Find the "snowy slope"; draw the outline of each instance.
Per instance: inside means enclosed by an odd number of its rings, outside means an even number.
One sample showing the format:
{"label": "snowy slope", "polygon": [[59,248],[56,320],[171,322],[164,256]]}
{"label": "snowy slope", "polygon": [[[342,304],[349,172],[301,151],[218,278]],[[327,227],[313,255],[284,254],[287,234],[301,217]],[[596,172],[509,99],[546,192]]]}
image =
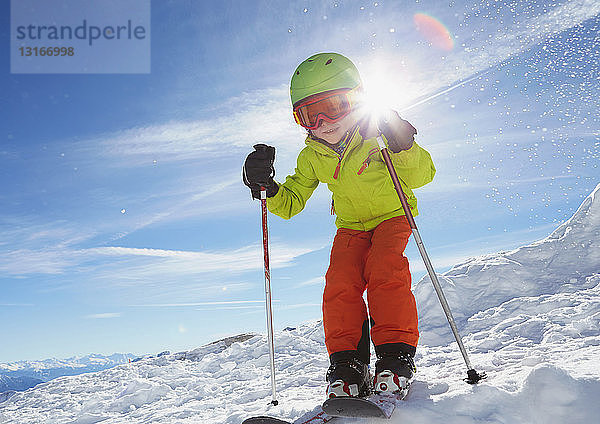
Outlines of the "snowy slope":
{"label": "snowy slope", "polygon": [[[466,374],[464,364],[449,332],[438,302],[426,277],[414,286],[419,305],[422,337],[416,360],[419,371],[408,399],[395,413],[390,423],[555,423],[596,423],[600,412],[600,200],[600,184],[571,218],[545,239],[513,251],[473,258],[442,275],[441,280],[476,369],[487,372],[490,378],[474,387],[460,381]],[[275,339],[279,406],[269,408],[270,390],[266,337],[247,335],[187,352],[146,359],[92,374],[60,378],[14,395],[0,405],[0,423],[238,423],[250,415],[269,414],[292,420],[313,408],[324,392],[324,373],[328,365],[321,323],[309,322],[295,329],[278,332]]]}

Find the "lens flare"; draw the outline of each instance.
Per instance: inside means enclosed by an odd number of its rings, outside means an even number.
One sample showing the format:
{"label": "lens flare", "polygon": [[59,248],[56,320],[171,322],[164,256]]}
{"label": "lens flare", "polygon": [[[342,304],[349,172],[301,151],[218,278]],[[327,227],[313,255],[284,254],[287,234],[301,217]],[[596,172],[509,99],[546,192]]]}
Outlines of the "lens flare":
{"label": "lens flare", "polygon": [[451,51],[454,46],[454,41],[448,29],[437,19],[424,13],[418,13],[414,15],[413,20],[417,30],[420,34],[436,48],[446,51]]}

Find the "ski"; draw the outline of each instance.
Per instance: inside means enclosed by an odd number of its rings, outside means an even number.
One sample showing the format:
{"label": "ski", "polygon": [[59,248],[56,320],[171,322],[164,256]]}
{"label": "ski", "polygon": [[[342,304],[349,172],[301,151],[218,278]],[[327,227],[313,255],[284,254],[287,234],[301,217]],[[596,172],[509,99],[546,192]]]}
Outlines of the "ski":
{"label": "ski", "polygon": [[285,421],[274,417],[264,416],[251,417],[243,421],[242,424],[319,424],[332,423],[336,417],[330,416],[324,412],[321,405],[319,405],[312,410],[306,413],[293,422],[289,421]]}
{"label": "ski", "polygon": [[290,424],[290,422],[281,420],[273,417],[265,416],[259,416],[255,417],[252,417],[247,419],[242,422],[242,424]]}
{"label": "ski", "polygon": [[324,402],[322,408],[326,414],[335,417],[372,418],[390,418],[399,402],[405,398],[408,393],[409,385],[401,392],[396,394],[373,394],[365,398],[349,397],[338,397],[329,399]]}
{"label": "ski", "polygon": [[379,394],[375,393],[363,398],[359,397],[336,397],[328,399],[321,405],[306,413],[296,420],[292,422],[273,417],[265,416],[258,416],[249,418],[243,421],[242,424],[322,424],[336,422],[338,417],[363,418],[382,418],[389,419],[400,401],[404,400],[409,393],[411,381],[403,378],[400,386],[404,388],[398,393],[388,394]]}
{"label": "ski", "polygon": [[330,415],[339,417],[376,418],[390,418],[395,408],[395,403],[393,399],[379,399],[375,398],[376,394],[367,398],[351,397],[338,397],[329,399],[324,402],[322,407],[325,412]]}
{"label": "ski", "polygon": [[390,418],[399,402],[407,396],[410,386],[407,386],[401,393],[381,395],[382,394],[373,394],[365,398],[353,397],[339,397],[328,399],[321,405],[306,413],[296,420],[292,422],[279,419],[274,417],[264,416],[251,417],[243,421],[242,424],[320,424],[337,422],[337,418],[343,417],[360,418]]}

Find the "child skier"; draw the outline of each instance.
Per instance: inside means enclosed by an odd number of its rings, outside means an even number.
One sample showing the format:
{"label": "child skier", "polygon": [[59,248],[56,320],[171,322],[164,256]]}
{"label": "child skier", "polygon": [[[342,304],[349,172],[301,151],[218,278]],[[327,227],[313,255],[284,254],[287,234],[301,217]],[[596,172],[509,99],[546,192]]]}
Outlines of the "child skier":
{"label": "child skier", "polygon": [[[331,363],[326,378],[328,382],[327,397],[367,395],[373,387],[377,392],[396,392],[404,389],[416,371],[413,360],[418,340],[416,303],[411,290],[411,277],[408,261],[404,254],[411,230],[381,155],[375,137],[382,133],[392,154],[392,160],[414,216],[418,214],[416,198],[411,190],[429,183],[434,177],[435,169],[429,153],[414,142],[415,128],[393,111],[387,111],[385,118],[373,118],[361,102],[362,87],[360,75],[352,62],[344,56],[334,53],[321,53],[310,57],[299,65],[292,76],[290,88],[294,116],[297,123],[307,129],[306,147],[298,155],[296,171],[281,184],[273,181],[275,148],[261,145],[245,159],[243,179],[255,198],[260,198],[260,186],[266,187],[268,211],[288,220],[300,212],[320,182],[326,183],[333,194],[332,210],[336,215],[337,232],[333,243],[322,303],[325,340]],[[369,379],[370,339],[374,344],[377,357],[374,382]],[[368,311],[362,296],[367,289]]]}

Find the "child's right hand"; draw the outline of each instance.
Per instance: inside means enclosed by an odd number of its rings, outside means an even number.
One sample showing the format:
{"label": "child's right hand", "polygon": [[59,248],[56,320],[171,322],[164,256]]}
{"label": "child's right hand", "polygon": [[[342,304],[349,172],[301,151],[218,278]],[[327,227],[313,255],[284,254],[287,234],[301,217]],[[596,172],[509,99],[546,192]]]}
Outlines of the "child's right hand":
{"label": "child's right hand", "polygon": [[251,189],[252,197],[256,199],[260,199],[260,192],[262,186],[267,190],[267,197],[273,197],[277,193],[279,188],[277,184],[273,179],[275,172],[273,165],[275,158],[275,148],[264,144],[258,144],[254,146],[255,151],[251,152],[246,159],[243,168],[243,183]]}

